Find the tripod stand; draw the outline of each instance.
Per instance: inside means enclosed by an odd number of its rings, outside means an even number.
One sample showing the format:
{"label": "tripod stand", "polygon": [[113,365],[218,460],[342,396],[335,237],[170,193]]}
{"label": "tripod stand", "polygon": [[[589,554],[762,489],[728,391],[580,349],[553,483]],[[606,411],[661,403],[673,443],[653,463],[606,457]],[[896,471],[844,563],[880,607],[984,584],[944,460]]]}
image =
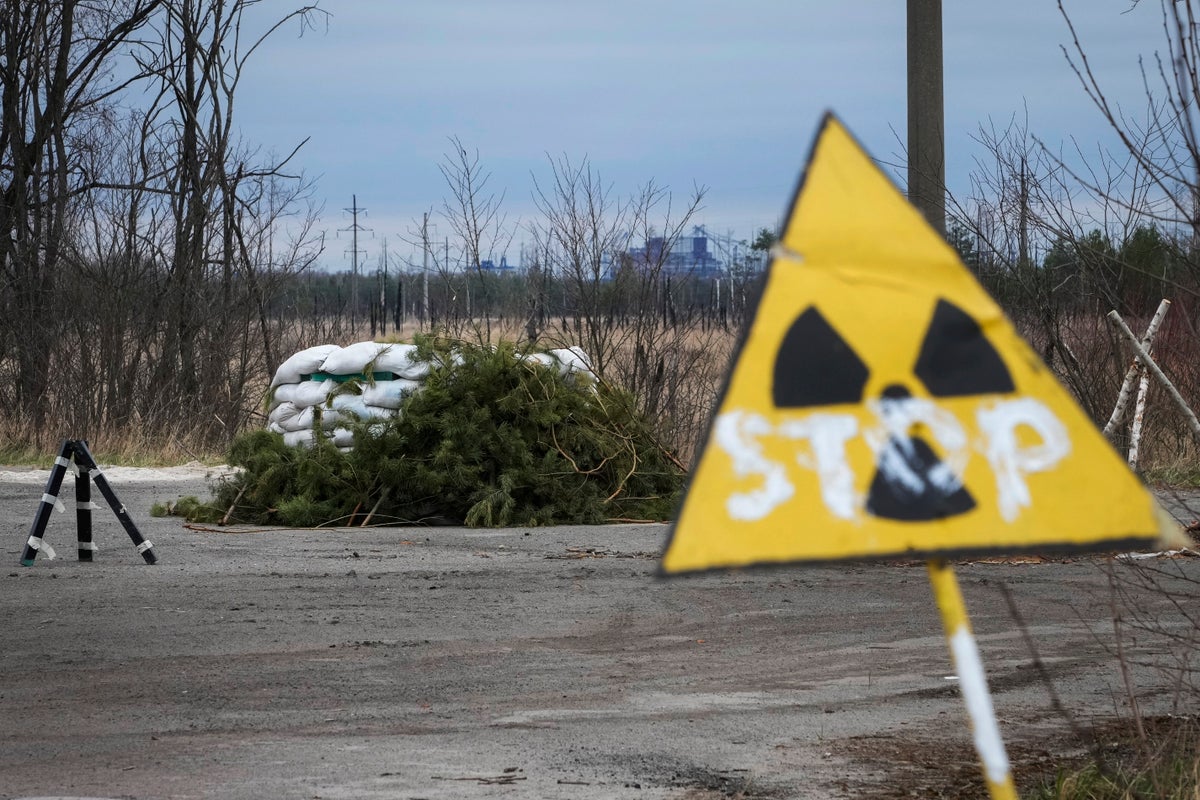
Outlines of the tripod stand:
{"label": "tripod stand", "polygon": [[20,560],[23,566],[32,566],[39,551],[49,547],[42,540],[51,512],[57,508],[62,511],[62,505],[58,497],[66,471],[74,465],[76,472],[76,486],[78,542],[78,559],[82,562],[91,562],[96,548],[92,538],[92,523],[91,512],[96,506],[91,500],[92,472],[95,483],[147,564],[154,564],[157,560],[152,543],[144,539],[98,466],[85,441],[81,439],[69,439],[64,441],[52,468],[26,544]]}

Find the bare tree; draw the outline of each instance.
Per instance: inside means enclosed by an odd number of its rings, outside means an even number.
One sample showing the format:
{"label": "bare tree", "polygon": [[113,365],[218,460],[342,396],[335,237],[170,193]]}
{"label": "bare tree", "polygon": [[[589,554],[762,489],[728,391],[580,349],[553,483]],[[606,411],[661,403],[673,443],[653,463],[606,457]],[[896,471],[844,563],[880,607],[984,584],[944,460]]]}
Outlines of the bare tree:
{"label": "bare tree", "polygon": [[[261,294],[245,225],[278,200],[280,180],[304,185],[303,177],[284,171],[298,148],[283,158],[256,162],[256,153],[234,140],[235,94],[249,60],[268,37],[291,19],[310,27],[321,12],[311,5],[287,13],[261,33],[247,36],[243,17],[256,0],[168,0],[154,47],[143,52],[138,63],[156,79],[159,90],[151,111],[165,166],[159,184],[170,201],[169,239],[162,242],[165,266],[163,336],[151,386],[158,404],[185,408],[196,419],[228,429],[225,419],[242,400],[226,380],[229,370],[227,347],[231,333],[244,323],[236,313],[235,293],[245,286]],[[269,370],[276,358],[260,310],[258,325]],[[267,217],[281,213],[276,206]]]}
{"label": "bare tree", "polygon": [[30,415],[35,423],[44,418],[43,396],[50,387],[49,353],[58,332],[62,313],[53,303],[69,205],[74,197],[89,190],[91,181],[75,151],[78,140],[88,140],[88,129],[110,112],[112,99],[125,85],[110,78],[112,56],[149,22],[162,5],[161,0],[113,0],[103,3],[81,3],[76,0],[9,0],[0,14],[0,219],[0,269],[3,275],[4,314],[0,327],[0,360],[10,365],[12,393],[6,405]]}
{"label": "bare tree", "polygon": [[[1197,71],[1200,58],[1200,28],[1193,3],[1173,0],[1159,0],[1164,36],[1164,49],[1155,53],[1150,64],[1139,58],[1146,103],[1138,114],[1126,112],[1110,99],[1088,58],[1085,45],[1060,0],[1058,6],[1071,34],[1071,44],[1062,48],[1082,87],[1138,168],[1157,189],[1156,197],[1160,202],[1153,217],[1169,226],[1186,225],[1194,242],[1200,235],[1200,134],[1195,117],[1200,111],[1200,76]],[[1114,202],[1121,202],[1121,196],[1096,185],[1095,190]],[[1147,209],[1128,204],[1140,214]]]}
{"label": "bare tree", "polygon": [[[1195,302],[1200,285],[1197,255],[1197,140],[1196,125],[1198,36],[1193,4],[1159,0],[1165,43],[1163,52],[1140,62],[1145,101],[1137,107],[1111,101],[1089,60],[1084,42],[1060,3],[1070,38],[1063,54],[1120,144],[1116,149],[1082,145],[1048,146],[1019,122],[981,128],[977,139],[986,154],[976,162],[970,194],[951,200],[953,242],[970,250],[973,265],[1023,332],[1096,420],[1107,418],[1129,359],[1103,318],[1110,309],[1116,309],[1134,324],[1144,323],[1164,296],[1176,302],[1159,342],[1162,361],[1174,381],[1190,387],[1199,386],[1193,365],[1200,356],[1200,338],[1195,327]],[[1151,417],[1161,414],[1151,402]]]}
{"label": "bare tree", "polygon": [[[537,333],[542,341],[559,346],[579,345],[587,352],[598,375],[630,391],[641,411],[656,421],[662,437],[682,449],[697,439],[715,400],[728,358],[728,337],[702,325],[697,305],[683,300],[696,276],[674,250],[702,203],[705,189],[697,187],[682,208],[676,208],[671,192],[650,181],[628,197],[617,196],[586,159],[575,164],[565,156],[550,160],[550,179],[543,183],[535,179],[534,199],[541,216],[528,226],[534,243],[533,300],[527,332]],[[561,297],[550,296],[557,287]]]}
{"label": "bare tree", "polygon": [[[503,254],[511,243],[514,233],[502,211],[504,192],[497,196],[487,188],[492,175],[482,167],[478,150],[469,153],[458,137],[450,137],[452,153],[445,154],[439,168],[451,194],[442,202],[443,215],[455,236],[455,244],[462,270],[451,271],[450,263],[437,263],[444,281],[460,283],[467,313],[457,318],[459,333],[464,329],[464,323],[472,325],[483,342],[490,340],[492,334],[493,302],[493,282],[485,270],[485,262],[495,263],[498,254]],[[472,286],[477,290],[472,298]]]}

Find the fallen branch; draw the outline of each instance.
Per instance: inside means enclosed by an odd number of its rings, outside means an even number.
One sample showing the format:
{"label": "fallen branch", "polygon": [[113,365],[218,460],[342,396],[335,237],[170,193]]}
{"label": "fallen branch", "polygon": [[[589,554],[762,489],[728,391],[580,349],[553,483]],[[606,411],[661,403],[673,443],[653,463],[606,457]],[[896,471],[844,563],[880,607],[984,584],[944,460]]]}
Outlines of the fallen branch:
{"label": "fallen branch", "polygon": [[1128,454],[1128,461],[1130,468],[1136,470],[1138,465],[1140,441],[1145,415],[1149,381],[1149,372],[1141,369],[1141,374],[1134,415],[1130,430],[1130,442]]}
{"label": "fallen branch", "polygon": [[370,521],[386,498],[389,492],[389,487],[384,487],[379,498],[365,518],[359,527],[367,527]]}
{"label": "fallen branch", "polygon": [[245,484],[240,490],[234,500],[221,520],[219,524],[223,526],[228,524],[230,518],[237,505],[248,488],[248,484]]}
{"label": "fallen branch", "polygon": [[526,776],[519,776],[508,774],[496,776],[469,776],[459,777],[431,776],[435,780],[458,781],[464,781],[477,782],[484,785],[507,785],[519,781],[526,780]]}

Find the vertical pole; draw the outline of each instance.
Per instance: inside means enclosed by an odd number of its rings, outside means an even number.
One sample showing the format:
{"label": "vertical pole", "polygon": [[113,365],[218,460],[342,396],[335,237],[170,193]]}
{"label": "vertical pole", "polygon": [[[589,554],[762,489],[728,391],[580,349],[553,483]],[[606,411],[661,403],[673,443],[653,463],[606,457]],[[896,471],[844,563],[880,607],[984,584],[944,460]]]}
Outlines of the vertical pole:
{"label": "vertical pole", "polygon": [[95,484],[114,512],[135,546],[147,564],[155,564],[157,559],[151,542],[143,538],[129,514],[114,492],[83,441],[74,441],[76,462],[90,470],[95,472]]}
{"label": "vertical pole", "polygon": [[21,560],[22,566],[32,566],[38,553],[43,547],[42,537],[45,531],[51,511],[63,508],[58,499],[58,494],[67,469],[70,465],[73,451],[73,441],[64,440],[50,472],[41,501],[32,524],[29,538],[23,549]]}
{"label": "vertical pole", "polygon": [[352,268],[350,284],[350,323],[352,336],[356,329],[357,321],[358,290],[357,285],[359,261],[359,253],[357,241],[359,231],[371,231],[372,229],[360,226],[358,222],[358,217],[361,211],[364,215],[368,209],[357,207],[357,195],[352,193],[352,206],[344,209],[352,215],[352,224],[347,228],[341,228],[340,231],[350,231],[352,235]]}
{"label": "vertical pole", "polygon": [[952,568],[942,559],[931,559],[927,563],[931,586],[939,607],[947,640],[971,726],[975,748],[980,760],[984,779],[992,800],[1018,800],[1002,738],[999,730],[982,663],[970,626],[960,589]]}
{"label": "vertical pole", "polygon": [[387,242],[386,237],[383,242],[382,267],[379,279],[379,306],[380,328],[381,337],[386,335],[387,297],[386,299],[387,281],[387,269],[388,263]]}
{"label": "vertical pole", "polygon": [[1150,375],[1148,370],[1142,369],[1136,401],[1134,415],[1130,430],[1130,444],[1128,454],[1128,463],[1131,469],[1136,471],[1138,467],[1140,442],[1146,407]]}
{"label": "vertical pole", "polygon": [[78,543],[77,552],[79,562],[92,562],[96,547],[93,539],[92,526],[92,510],[95,506],[91,501],[91,487],[90,470],[84,466],[79,468],[79,473],[76,479],[76,497],[77,537]]}
{"label": "vertical pole", "polygon": [[394,331],[398,334],[402,332],[402,327],[405,320],[405,305],[406,300],[403,289],[403,283],[404,271],[398,269],[396,289],[396,302],[393,308],[393,319]]}
{"label": "vertical pole", "polygon": [[352,197],[353,220],[352,229],[352,265],[351,288],[351,332],[353,337],[356,326],[357,291],[358,257],[357,237],[358,231],[357,216],[358,210],[356,198],[356,193]]}
{"label": "vertical pole", "polygon": [[923,214],[940,235],[945,236],[945,187],[942,16],[942,0],[907,0],[908,198]]}
{"label": "vertical pole", "polygon": [[426,321],[431,319],[429,304],[428,264],[429,256],[428,221],[429,215],[427,211],[423,217],[422,237],[423,243],[423,282],[422,321]]}

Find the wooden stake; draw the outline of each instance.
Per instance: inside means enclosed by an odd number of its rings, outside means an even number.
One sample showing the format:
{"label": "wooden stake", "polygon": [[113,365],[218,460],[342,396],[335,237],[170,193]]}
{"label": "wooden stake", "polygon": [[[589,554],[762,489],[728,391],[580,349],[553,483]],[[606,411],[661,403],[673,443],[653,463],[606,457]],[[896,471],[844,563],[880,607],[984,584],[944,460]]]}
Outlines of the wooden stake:
{"label": "wooden stake", "polygon": [[1136,470],[1138,465],[1140,440],[1143,426],[1146,407],[1149,382],[1149,370],[1142,370],[1137,397],[1135,404],[1135,411],[1130,431],[1130,444],[1128,454],[1128,463],[1131,469]]}
{"label": "wooden stake", "polygon": [[955,574],[945,560],[931,559],[927,563],[931,586],[939,607],[952,659],[971,726],[975,748],[980,760],[983,776],[992,800],[1018,800],[1009,764],[986,683],[986,677]]}

